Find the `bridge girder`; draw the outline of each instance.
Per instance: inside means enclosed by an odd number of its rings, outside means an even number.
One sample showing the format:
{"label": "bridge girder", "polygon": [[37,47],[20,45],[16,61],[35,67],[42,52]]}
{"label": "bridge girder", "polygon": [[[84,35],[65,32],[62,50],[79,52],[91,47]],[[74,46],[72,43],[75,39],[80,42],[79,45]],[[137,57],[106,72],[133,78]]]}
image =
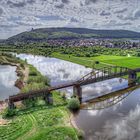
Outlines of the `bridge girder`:
{"label": "bridge girder", "polygon": [[12,103],[23,100],[30,98],[38,97],[43,96],[41,97],[48,96],[49,96],[51,91],[55,90],[69,87],[73,86],[74,91],[79,98],[80,102],[82,99],[82,90],[81,86],[89,84],[106,80],[110,79],[127,75],[129,75],[129,79],[131,82],[132,83],[135,81],[136,77],[136,72],[140,72],[140,68],[135,70],[132,70],[125,67],[111,66],[109,67],[105,67],[101,69],[98,69],[94,70],[88,74],[83,77],[79,80],[75,82],[72,82],[68,84],[60,85],[53,87],[43,89],[39,90],[31,91],[27,93],[22,93],[15,95],[9,97],[9,102]]}

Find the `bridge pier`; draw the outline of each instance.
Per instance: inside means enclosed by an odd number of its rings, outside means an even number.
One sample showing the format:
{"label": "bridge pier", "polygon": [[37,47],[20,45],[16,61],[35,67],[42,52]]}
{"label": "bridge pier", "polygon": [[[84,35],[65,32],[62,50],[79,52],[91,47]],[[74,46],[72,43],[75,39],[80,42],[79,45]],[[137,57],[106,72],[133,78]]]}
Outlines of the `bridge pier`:
{"label": "bridge pier", "polygon": [[8,104],[8,108],[11,109],[15,109],[15,106],[13,102],[9,102]]}
{"label": "bridge pier", "polygon": [[48,92],[50,93],[46,93],[44,96],[44,99],[47,105],[48,104],[53,104],[53,97],[51,92]]}
{"label": "bridge pier", "polygon": [[131,86],[135,85],[136,84],[137,74],[135,71],[130,71],[128,77],[128,85]]}
{"label": "bridge pier", "polygon": [[82,89],[80,85],[74,85],[73,88],[73,96],[77,96],[81,104],[82,102]]}

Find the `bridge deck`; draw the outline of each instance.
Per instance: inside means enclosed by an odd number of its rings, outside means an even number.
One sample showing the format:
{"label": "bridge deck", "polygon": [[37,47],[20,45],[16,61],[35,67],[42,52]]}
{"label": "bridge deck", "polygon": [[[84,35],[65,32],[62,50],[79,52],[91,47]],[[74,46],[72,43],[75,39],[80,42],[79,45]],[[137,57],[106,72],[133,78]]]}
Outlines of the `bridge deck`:
{"label": "bridge deck", "polygon": [[[98,72],[96,72],[96,73],[92,71],[92,72],[84,76],[84,77],[77,81],[66,84],[56,86],[52,87],[46,88],[39,90],[30,91],[26,93],[20,93],[16,95],[10,96],[9,97],[9,102],[15,102],[23,100],[30,98],[42,96],[44,96],[51,92],[51,91],[60,89],[70,87],[75,85],[79,85],[81,86],[89,84],[98,82],[114,78],[124,76],[130,73],[131,71],[140,72],[140,68],[133,70],[131,70],[127,68],[123,68],[121,67],[118,73],[117,68],[118,67],[113,67],[113,71],[112,69],[108,69],[107,74],[106,72],[106,68],[102,69],[103,70],[98,70]],[[101,72],[101,76],[100,74],[99,72]]]}

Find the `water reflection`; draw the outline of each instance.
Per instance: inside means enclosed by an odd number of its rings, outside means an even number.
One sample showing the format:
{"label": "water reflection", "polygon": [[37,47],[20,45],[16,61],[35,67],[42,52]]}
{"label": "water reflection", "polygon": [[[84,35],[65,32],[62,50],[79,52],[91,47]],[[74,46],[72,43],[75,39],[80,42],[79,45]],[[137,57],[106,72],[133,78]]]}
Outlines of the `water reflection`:
{"label": "water reflection", "polygon": [[39,56],[37,56],[22,54],[17,55],[17,56],[24,60],[26,59],[28,63],[34,65],[42,74],[47,76],[49,77],[51,81],[51,85],[55,85],[63,83],[68,83],[66,82],[74,81],[78,79],[91,71],[91,69],[90,68],[86,68],[83,66],[69,62],[62,60],[54,58],[45,57]]}
{"label": "water reflection", "polygon": [[120,94],[117,93],[120,91],[109,93],[111,94],[106,94],[98,97],[96,98],[91,99],[88,101],[84,103],[83,102],[82,109],[84,108],[87,109],[95,110],[99,110],[107,108],[116,104],[118,105],[120,104],[121,106],[123,99],[125,99],[130,93],[131,95],[131,90],[130,92],[126,92],[126,90],[122,90],[124,91],[120,92]]}
{"label": "water reflection", "polygon": [[15,82],[17,78],[16,71],[15,73],[16,67],[10,66],[1,66],[0,64],[0,101],[5,99],[9,97],[9,95],[11,95],[15,94],[19,92],[19,89],[14,86]]}
{"label": "water reflection", "polygon": [[139,106],[138,104],[134,110],[130,110],[127,116],[115,119],[107,120],[104,126],[103,125],[103,130],[99,132],[100,131],[95,132],[95,135],[91,138],[97,140],[95,139],[110,140],[110,139],[117,140],[139,140],[140,138],[140,117],[139,119],[140,115],[140,105]]}
{"label": "water reflection", "polygon": [[[132,132],[132,137],[130,137],[130,140],[134,139],[134,140],[139,138],[139,135],[134,135],[140,132],[140,129],[138,129],[138,125],[135,126],[135,122],[136,123],[140,124],[140,118],[138,117],[140,114],[140,93],[139,95],[140,89],[136,89],[129,94],[128,92],[125,93],[126,97],[118,103],[103,109],[98,110],[91,106],[90,109],[91,110],[80,110],[79,115],[78,113],[75,117],[75,120],[77,124],[80,128],[84,130],[86,137],[87,140],[105,140],[129,140],[129,136],[131,135]],[[99,102],[100,106],[102,103],[100,104]],[[120,136],[121,134],[122,136],[122,137]]]}
{"label": "water reflection", "polygon": [[[94,108],[91,110],[80,110],[78,114],[78,115],[75,116],[75,121],[79,128],[83,130],[85,133],[86,140],[130,140],[134,139],[135,140],[139,139],[140,131],[140,96],[140,89],[137,89],[130,94],[120,102],[111,106],[110,107],[98,110]],[[44,75],[48,76],[51,80],[51,86],[64,83],[76,80],[80,78],[91,71],[91,69],[72,63],[58,59],[54,58],[47,58],[39,56],[28,55],[24,54],[17,55],[22,59],[27,59],[28,63],[32,64],[33,65]],[[118,78],[114,78],[116,79],[108,80],[102,82],[85,86],[82,87],[84,100],[87,100],[92,97],[96,97],[110,92],[113,91],[127,87],[128,81],[123,79],[122,81]],[[65,91],[70,95],[72,92],[72,88],[68,88],[62,90]],[[126,94],[127,96],[127,91]]]}
{"label": "water reflection", "polygon": [[[44,75],[45,75],[50,78],[52,86],[61,84],[68,83],[72,81],[78,80],[83,76],[90,72],[91,72],[91,70],[90,68],[86,68],[83,66],[66,61],[54,58],[44,57],[40,56],[36,56],[24,54],[18,54],[17,56],[24,60],[26,59],[28,63],[33,65]],[[108,93],[111,91],[115,91],[115,90],[127,87],[128,81],[123,79],[120,83],[119,77],[114,79],[110,80],[107,80],[103,82],[87,85],[82,87],[83,95],[83,101],[86,100],[88,100],[90,98],[96,97],[103,94]],[[71,96],[72,92],[73,94],[73,89],[71,88],[67,88],[62,90],[60,90],[66,92],[68,96]]]}

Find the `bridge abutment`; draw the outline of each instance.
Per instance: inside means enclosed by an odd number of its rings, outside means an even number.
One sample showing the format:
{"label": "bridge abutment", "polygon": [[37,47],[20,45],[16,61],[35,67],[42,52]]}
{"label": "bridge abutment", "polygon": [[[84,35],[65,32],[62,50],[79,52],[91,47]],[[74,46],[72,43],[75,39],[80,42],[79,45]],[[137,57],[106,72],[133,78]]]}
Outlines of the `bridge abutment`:
{"label": "bridge abutment", "polygon": [[51,92],[48,93],[44,95],[44,99],[47,105],[48,104],[53,104],[53,96]]}
{"label": "bridge abutment", "polygon": [[129,71],[128,80],[128,85],[131,86],[135,85],[136,84],[137,74],[135,71],[131,71],[130,73]]}
{"label": "bridge abutment", "polygon": [[82,102],[82,89],[80,85],[74,85],[73,88],[73,95],[78,97],[78,98],[81,104]]}
{"label": "bridge abutment", "polygon": [[15,109],[15,106],[13,102],[9,102],[8,104],[8,108],[11,109]]}

